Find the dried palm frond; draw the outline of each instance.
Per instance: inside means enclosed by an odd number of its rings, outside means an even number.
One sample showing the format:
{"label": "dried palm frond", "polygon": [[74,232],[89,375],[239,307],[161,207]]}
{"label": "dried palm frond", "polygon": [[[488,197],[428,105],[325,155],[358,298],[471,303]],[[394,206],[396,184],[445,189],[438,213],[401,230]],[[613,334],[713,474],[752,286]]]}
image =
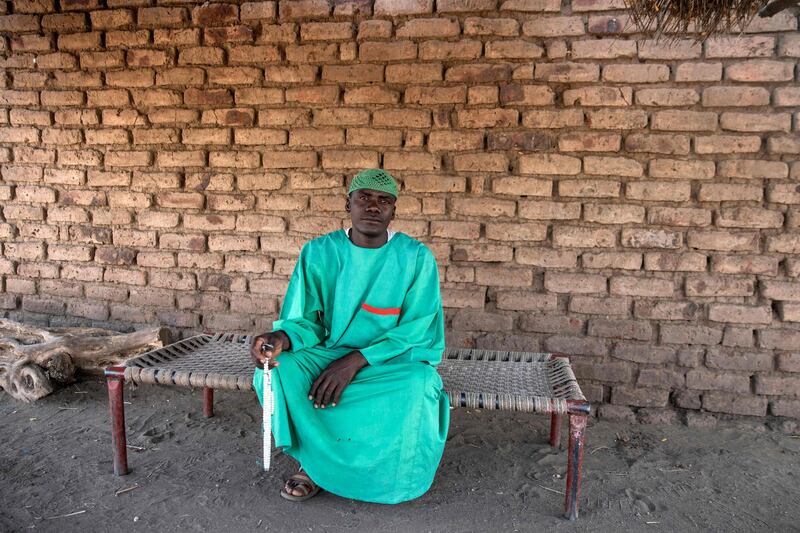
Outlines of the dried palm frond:
{"label": "dried palm frond", "polygon": [[[638,28],[655,31],[657,35],[681,33],[691,33],[702,40],[710,35],[743,28],[759,11],[766,7],[770,0],[626,0],[634,23]],[[797,0],[776,0],[782,10],[797,4]],[[775,11],[771,3],[770,9],[764,12]]]}

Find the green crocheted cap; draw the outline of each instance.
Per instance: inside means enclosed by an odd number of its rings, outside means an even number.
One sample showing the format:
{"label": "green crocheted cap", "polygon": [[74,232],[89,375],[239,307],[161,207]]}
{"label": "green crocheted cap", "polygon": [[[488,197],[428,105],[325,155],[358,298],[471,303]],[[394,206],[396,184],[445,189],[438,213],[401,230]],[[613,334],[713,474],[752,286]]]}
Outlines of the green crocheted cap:
{"label": "green crocheted cap", "polygon": [[348,194],[361,189],[369,189],[384,192],[398,198],[398,189],[396,181],[388,172],[378,169],[367,169],[358,173],[352,180],[349,187]]}

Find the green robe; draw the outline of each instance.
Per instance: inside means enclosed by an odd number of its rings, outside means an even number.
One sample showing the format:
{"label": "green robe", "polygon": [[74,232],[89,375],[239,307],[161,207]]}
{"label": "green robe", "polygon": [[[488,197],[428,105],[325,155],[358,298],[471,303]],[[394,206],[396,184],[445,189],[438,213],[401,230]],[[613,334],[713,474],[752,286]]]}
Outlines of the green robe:
{"label": "green robe", "polygon": [[[272,370],[272,386],[275,399],[272,428],[276,446],[299,461],[305,471],[323,489],[344,497],[379,503],[397,503],[418,497],[429,489],[442,455],[449,423],[449,403],[435,366],[440,362],[444,348],[444,324],[437,267],[431,251],[421,243],[399,232],[380,248],[362,248],[352,243],[343,229],[308,242],[302,249],[284,300],[280,320],[275,321],[272,329],[284,331],[292,341],[292,351],[279,355],[279,366]],[[311,385],[328,364],[353,350],[359,350],[370,364],[359,371],[344,391],[336,407],[315,408],[308,396]],[[262,404],[263,370],[257,369],[253,383]]]}

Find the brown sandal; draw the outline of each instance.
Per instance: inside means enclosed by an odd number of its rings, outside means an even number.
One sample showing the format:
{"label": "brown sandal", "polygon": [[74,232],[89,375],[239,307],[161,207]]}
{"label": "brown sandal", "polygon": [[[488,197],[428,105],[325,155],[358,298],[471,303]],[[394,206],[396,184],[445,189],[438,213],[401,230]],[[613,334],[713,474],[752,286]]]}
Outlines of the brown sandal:
{"label": "brown sandal", "polygon": [[[280,495],[284,498],[288,500],[297,502],[306,500],[314,496],[320,492],[321,488],[313,482],[307,474],[302,470],[289,478],[284,486],[280,491]],[[293,494],[287,491],[287,487],[290,490],[298,488],[305,493],[299,496]]]}

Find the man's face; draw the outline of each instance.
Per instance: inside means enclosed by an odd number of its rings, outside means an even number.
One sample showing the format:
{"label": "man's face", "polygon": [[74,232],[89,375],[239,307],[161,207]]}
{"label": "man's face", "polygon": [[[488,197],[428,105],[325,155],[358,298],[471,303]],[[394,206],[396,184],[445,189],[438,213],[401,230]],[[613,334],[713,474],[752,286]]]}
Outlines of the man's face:
{"label": "man's face", "polygon": [[353,227],[362,234],[371,237],[381,235],[385,233],[390,222],[394,218],[396,198],[387,193],[370,189],[359,189],[350,194],[346,202],[346,210],[350,213]]}

